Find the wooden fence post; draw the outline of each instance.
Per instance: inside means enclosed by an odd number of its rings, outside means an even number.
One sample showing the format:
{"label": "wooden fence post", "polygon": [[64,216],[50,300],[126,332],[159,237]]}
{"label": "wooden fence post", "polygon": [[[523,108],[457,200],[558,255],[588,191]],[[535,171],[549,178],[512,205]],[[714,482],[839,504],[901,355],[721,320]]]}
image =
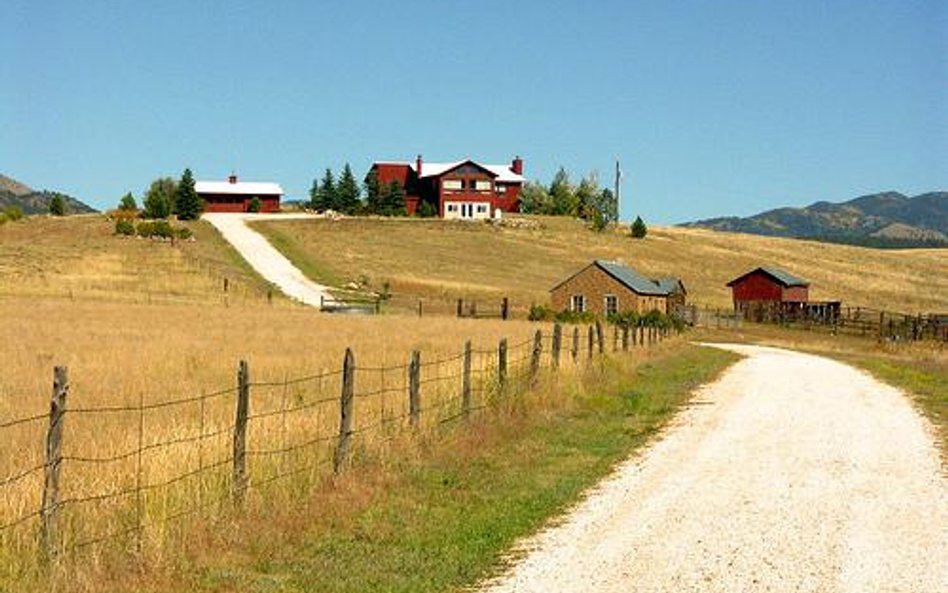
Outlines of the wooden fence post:
{"label": "wooden fence post", "polygon": [[423,317],[423,301],[419,298],[417,308],[418,316],[419,318]]}
{"label": "wooden fence post", "polygon": [[645,347],[645,327],[643,326],[639,326],[638,330],[639,336],[639,342],[638,340],[639,346]]}
{"label": "wooden fence post", "polygon": [[420,402],[420,350],[412,350],[409,368],[409,406],[410,426],[417,429],[419,425],[421,409]]}
{"label": "wooden fence post", "polygon": [[[560,362],[560,357],[562,345],[562,325],[556,322],[553,329],[552,344],[551,348],[552,352],[552,365],[554,369],[558,369]],[[574,351],[573,355],[575,360],[576,353]]]}
{"label": "wooden fence post", "polygon": [[594,327],[589,324],[587,334],[587,343],[588,347],[587,360],[591,361],[593,356],[594,346]]}
{"label": "wooden fence post", "polygon": [[603,330],[601,322],[597,319],[595,322],[595,327],[596,337],[598,348],[598,353],[603,356],[604,352],[604,339]]}
{"label": "wooden fence post", "polygon": [[540,363],[542,352],[542,331],[538,329],[535,333],[532,352],[531,355],[531,363],[530,370],[531,384],[534,384],[539,373]]}
{"label": "wooden fence post", "polygon": [[242,504],[246,490],[248,481],[246,467],[246,434],[249,412],[249,400],[250,388],[249,367],[247,361],[241,360],[238,367],[238,384],[236,414],[233,438],[233,469],[232,492],[233,500],[238,506]]}
{"label": "wooden fence post", "polygon": [[347,348],[344,356],[340,405],[340,425],[338,442],[334,457],[334,473],[339,474],[344,469],[344,465],[348,458],[350,440],[351,439],[354,409],[354,392],[355,366],[354,355],[351,348]]}
{"label": "wooden fence post", "polygon": [[613,349],[612,347],[613,352],[618,351],[619,347],[619,327],[616,323],[613,326]]}
{"label": "wooden fence post", "polygon": [[628,351],[629,347],[629,325],[623,325],[622,330],[622,351]]}
{"label": "wooden fence post", "polygon": [[501,390],[503,390],[505,386],[507,377],[507,373],[508,343],[506,337],[500,340],[498,348],[498,384]]}
{"label": "wooden fence post", "polygon": [[504,297],[502,301],[501,308],[501,316],[502,320],[507,320],[509,315],[509,301],[508,297]]}
{"label": "wooden fence post", "polygon": [[463,316],[463,299],[459,298],[458,300],[457,298],[457,317],[460,318]]}
{"label": "wooden fence post", "polygon": [[53,385],[50,406],[49,423],[46,440],[45,455],[44,483],[40,515],[42,520],[41,533],[42,546],[48,560],[53,560],[57,555],[60,543],[58,530],[59,504],[59,485],[62,461],[62,452],[63,421],[66,409],[66,402],[69,390],[68,368],[63,366],[55,366],[53,376]]}
{"label": "wooden fence post", "polygon": [[572,347],[571,352],[574,365],[577,361],[579,353],[580,335],[580,331],[578,326],[574,326],[573,330],[572,343]]}
{"label": "wooden fence post", "polygon": [[472,356],[472,344],[470,340],[465,342],[464,350],[462,382],[462,412],[465,416],[469,415],[471,408],[471,378]]}

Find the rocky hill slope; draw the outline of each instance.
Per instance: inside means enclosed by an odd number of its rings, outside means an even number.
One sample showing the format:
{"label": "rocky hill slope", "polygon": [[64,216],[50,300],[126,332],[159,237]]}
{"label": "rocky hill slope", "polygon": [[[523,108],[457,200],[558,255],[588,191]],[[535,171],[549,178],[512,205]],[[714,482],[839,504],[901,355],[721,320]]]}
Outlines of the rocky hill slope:
{"label": "rocky hill slope", "polygon": [[65,202],[67,214],[80,214],[97,212],[96,210],[74,197],[58,192],[46,190],[37,191],[14,179],[0,174],[0,212],[11,206],[19,206],[25,214],[40,214],[49,212],[49,202],[58,194]]}

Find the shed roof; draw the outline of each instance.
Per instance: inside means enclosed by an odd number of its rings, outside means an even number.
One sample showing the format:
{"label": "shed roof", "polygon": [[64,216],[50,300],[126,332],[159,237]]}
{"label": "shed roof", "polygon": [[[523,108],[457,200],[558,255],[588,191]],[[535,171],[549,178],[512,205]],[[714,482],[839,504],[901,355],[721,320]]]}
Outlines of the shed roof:
{"label": "shed roof", "polygon": [[[458,161],[438,163],[424,161],[422,164],[422,177],[437,177],[465,163],[469,162],[488,171],[495,176],[495,181],[503,183],[521,183],[525,182],[525,177],[513,172],[508,165],[484,164],[468,159],[464,159]],[[403,166],[415,171],[416,167],[416,163],[412,163],[401,161],[376,161],[372,166],[383,165],[394,165]]]}
{"label": "shed roof", "polygon": [[668,294],[671,294],[680,288],[683,293],[687,292],[683,284],[679,278],[673,277],[663,277],[655,280],[654,281],[658,286]]}
{"label": "shed roof", "polygon": [[195,181],[195,189],[198,194],[221,194],[257,196],[262,195],[283,195],[284,191],[280,185],[276,183],[266,182],[246,182],[240,181],[233,183],[226,181]]}
{"label": "shed roof", "polygon": [[767,266],[761,266],[750,271],[728,282],[726,286],[732,286],[747,277],[757,272],[761,272],[769,276],[785,287],[800,286],[809,286],[809,282],[801,278],[795,276],[779,268]]}

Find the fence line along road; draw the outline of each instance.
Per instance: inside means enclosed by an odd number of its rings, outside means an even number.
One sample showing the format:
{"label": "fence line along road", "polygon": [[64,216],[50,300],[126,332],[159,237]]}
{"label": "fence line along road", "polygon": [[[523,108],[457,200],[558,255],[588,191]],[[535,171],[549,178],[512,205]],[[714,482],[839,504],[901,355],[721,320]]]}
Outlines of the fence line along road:
{"label": "fence line along road", "polygon": [[[16,461],[22,464],[0,478],[0,555],[35,547],[36,557],[56,561],[100,544],[121,541],[120,548],[143,556],[148,532],[163,532],[178,519],[199,515],[214,519],[245,506],[249,496],[266,497],[276,492],[306,493],[322,480],[346,470],[368,448],[458,422],[504,399],[530,391],[544,368],[553,374],[567,368],[598,368],[594,361],[607,354],[605,330],[599,322],[587,327],[588,340],[580,340],[580,326],[573,327],[571,345],[559,324],[515,343],[502,338],[495,347],[475,348],[469,339],[458,354],[428,358],[419,350],[412,351],[404,364],[379,367],[358,366],[356,353],[347,348],[340,370],[275,381],[254,381],[249,362],[238,363],[235,385],[201,394],[150,402],[141,398],[133,405],[75,406],[67,368],[55,367],[49,414],[0,420],[0,439],[12,445],[8,450],[42,449],[42,462],[18,455]],[[637,341],[634,327],[614,330],[610,351],[617,354],[659,342],[670,333],[667,328],[640,328]],[[124,434],[104,434],[104,425],[114,421]],[[46,422],[41,443],[35,440]]]}

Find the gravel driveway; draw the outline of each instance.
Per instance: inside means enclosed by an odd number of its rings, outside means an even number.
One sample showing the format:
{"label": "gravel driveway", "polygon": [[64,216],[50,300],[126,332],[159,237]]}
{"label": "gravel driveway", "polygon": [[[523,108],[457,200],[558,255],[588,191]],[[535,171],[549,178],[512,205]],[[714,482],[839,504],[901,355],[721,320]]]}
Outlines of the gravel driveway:
{"label": "gravel driveway", "polygon": [[682,412],[663,437],[644,453],[624,463],[560,524],[523,543],[524,557],[500,578],[483,586],[483,592],[751,592],[762,591],[853,592],[948,592],[948,483],[926,421],[913,410],[905,395],[846,365],[819,357],[765,347],[721,345],[747,357],[698,394],[692,406]]}
{"label": "gravel driveway", "polygon": [[206,213],[202,217],[218,229],[226,240],[233,245],[247,262],[264,278],[275,285],[286,295],[308,305],[320,307],[322,298],[328,303],[334,302],[326,287],[311,281],[262,236],[248,227],[246,222],[264,220],[285,220],[315,218],[308,214],[256,214],[234,213]]}

